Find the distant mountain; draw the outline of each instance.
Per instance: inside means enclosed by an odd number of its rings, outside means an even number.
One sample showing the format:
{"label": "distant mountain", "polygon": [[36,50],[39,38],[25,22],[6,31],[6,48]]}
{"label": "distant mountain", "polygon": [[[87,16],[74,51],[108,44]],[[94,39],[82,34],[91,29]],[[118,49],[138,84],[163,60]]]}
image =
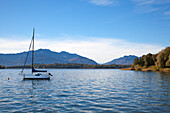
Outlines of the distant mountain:
{"label": "distant mountain", "polygon": [[133,55],[129,55],[129,56],[120,57],[120,58],[112,60],[112,61],[105,63],[106,65],[115,64],[128,65],[133,64],[134,60],[137,56]]}
{"label": "distant mountain", "polygon": [[[73,54],[64,51],[60,52],[55,52],[48,49],[40,49],[35,51],[34,52],[34,63],[37,64],[48,64],[59,63],[63,64],[70,63],[87,64],[97,64],[96,62],[88,58],[80,56],[81,55]],[[26,58],[27,52],[21,52],[23,53],[9,54],[0,54],[0,65],[8,66],[12,66],[23,65]],[[27,62],[28,65],[31,64],[31,58],[32,52],[29,52],[29,54]]]}

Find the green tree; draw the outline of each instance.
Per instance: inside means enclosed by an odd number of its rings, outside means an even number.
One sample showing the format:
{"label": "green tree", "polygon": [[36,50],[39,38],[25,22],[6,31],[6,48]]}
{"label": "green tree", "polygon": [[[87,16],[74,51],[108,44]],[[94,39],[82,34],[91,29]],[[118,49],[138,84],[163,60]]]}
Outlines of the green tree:
{"label": "green tree", "polygon": [[135,65],[139,64],[139,58],[137,56],[134,60],[133,64]]}
{"label": "green tree", "polygon": [[143,67],[145,63],[144,61],[145,55],[143,55],[139,60],[139,65]]}
{"label": "green tree", "polygon": [[1,65],[0,64],[0,69],[5,69],[5,66]]}
{"label": "green tree", "polygon": [[161,52],[157,55],[157,58],[156,56],[157,62],[156,61],[155,65],[160,68],[164,68],[165,66],[164,58],[164,54],[165,53]]}
{"label": "green tree", "polygon": [[166,62],[169,58],[170,52],[170,47],[165,48],[163,51],[164,55],[164,59]]}
{"label": "green tree", "polygon": [[144,65],[147,67],[154,65],[154,61],[151,53],[147,54],[144,58]]}
{"label": "green tree", "polygon": [[169,58],[166,62],[166,67],[170,68],[170,56],[169,54]]}

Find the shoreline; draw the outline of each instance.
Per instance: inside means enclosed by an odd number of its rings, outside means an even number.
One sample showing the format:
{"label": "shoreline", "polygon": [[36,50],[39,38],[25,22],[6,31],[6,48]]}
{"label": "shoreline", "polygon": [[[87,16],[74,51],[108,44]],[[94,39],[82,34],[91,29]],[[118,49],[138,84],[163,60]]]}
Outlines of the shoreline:
{"label": "shoreline", "polygon": [[138,69],[132,68],[123,68],[119,70],[128,70],[137,71],[150,72],[170,72],[170,68],[168,68],[156,69],[149,67],[147,68],[142,68]]}

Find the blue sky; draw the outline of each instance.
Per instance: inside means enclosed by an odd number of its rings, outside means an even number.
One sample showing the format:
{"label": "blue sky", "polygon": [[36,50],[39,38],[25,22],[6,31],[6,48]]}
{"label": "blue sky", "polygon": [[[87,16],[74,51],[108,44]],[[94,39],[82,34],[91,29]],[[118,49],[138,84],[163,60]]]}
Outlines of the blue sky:
{"label": "blue sky", "polygon": [[50,49],[54,51],[67,51],[72,53],[76,53],[86,57],[91,58],[100,63],[106,62],[113,59],[126,55],[133,54],[138,56],[149,53],[155,53],[168,46],[170,46],[170,0],[0,0],[0,39],[1,43],[0,48],[0,53],[12,53],[26,51],[28,47],[30,39],[32,35],[32,28],[35,27],[36,31],[36,49],[42,48],[46,48]]}

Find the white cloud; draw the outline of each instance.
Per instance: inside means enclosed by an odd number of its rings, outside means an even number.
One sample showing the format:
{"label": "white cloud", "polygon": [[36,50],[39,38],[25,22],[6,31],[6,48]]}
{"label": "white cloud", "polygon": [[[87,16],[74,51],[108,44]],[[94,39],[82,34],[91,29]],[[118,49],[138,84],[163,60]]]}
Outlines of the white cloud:
{"label": "white cloud", "polygon": [[115,0],[90,0],[90,3],[97,5],[105,6],[114,4],[115,2]]}
{"label": "white cloud", "polygon": [[[88,37],[86,38],[90,40],[75,40],[77,39],[71,40],[66,40],[62,41],[57,39],[59,38],[54,39],[42,40],[35,40],[35,49],[44,48],[49,49],[53,51],[59,52],[62,51],[66,51],[71,53],[75,53],[85,57],[87,57],[94,60],[99,63],[104,63],[113,60],[113,59],[121,57],[125,55],[135,55],[140,56],[144,54],[151,53],[156,53],[160,51],[163,47],[159,45],[148,44],[140,43],[136,43],[128,42],[124,40],[106,38]],[[0,48],[0,53],[16,53],[26,51],[28,50],[28,48],[30,41],[28,40],[20,40],[15,41],[15,40],[4,39],[0,38],[0,43],[1,41]]]}
{"label": "white cloud", "polygon": [[14,53],[24,51],[26,51],[28,46],[29,46],[29,42],[31,41],[27,40],[20,40],[5,38],[0,38],[0,43],[1,41],[0,48],[0,53]]}

